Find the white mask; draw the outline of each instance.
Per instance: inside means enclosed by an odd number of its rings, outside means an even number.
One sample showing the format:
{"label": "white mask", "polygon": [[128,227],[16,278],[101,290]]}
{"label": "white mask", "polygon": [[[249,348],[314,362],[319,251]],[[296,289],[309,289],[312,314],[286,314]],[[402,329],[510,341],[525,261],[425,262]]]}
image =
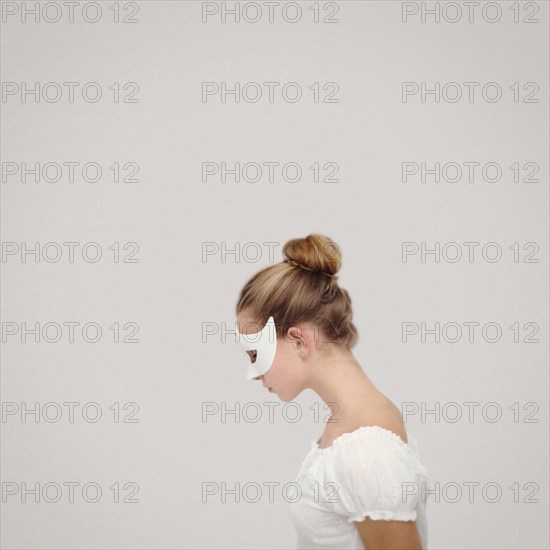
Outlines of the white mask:
{"label": "white mask", "polygon": [[260,332],[245,334],[240,333],[236,325],[236,331],[238,335],[238,344],[242,346],[246,351],[256,351],[256,355],[255,362],[249,364],[246,375],[246,379],[250,380],[266,373],[272,366],[276,352],[277,344],[277,339],[274,318],[270,316],[266,324]]}

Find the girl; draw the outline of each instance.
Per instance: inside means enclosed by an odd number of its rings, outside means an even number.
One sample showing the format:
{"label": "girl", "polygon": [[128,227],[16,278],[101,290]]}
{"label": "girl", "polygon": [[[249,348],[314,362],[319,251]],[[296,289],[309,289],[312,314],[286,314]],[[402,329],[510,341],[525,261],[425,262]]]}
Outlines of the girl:
{"label": "girl", "polygon": [[285,402],[293,401],[303,390],[312,389],[333,411],[321,437],[313,442],[296,478],[297,496],[290,505],[289,514],[298,536],[297,548],[337,549],[427,549],[427,524],[424,488],[428,474],[420,459],[415,438],[406,432],[400,411],[370,380],[351,351],[359,337],[352,319],[351,299],[347,291],[339,286],[337,273],[341,266],[341,254],[335,242],[321,234],[311,234],[303,239],[291,239],[283,248],[284,262],[262,269],[248,281],[241,292],[236,306],[237,328],[250,361],[247,377],[261,383]]}

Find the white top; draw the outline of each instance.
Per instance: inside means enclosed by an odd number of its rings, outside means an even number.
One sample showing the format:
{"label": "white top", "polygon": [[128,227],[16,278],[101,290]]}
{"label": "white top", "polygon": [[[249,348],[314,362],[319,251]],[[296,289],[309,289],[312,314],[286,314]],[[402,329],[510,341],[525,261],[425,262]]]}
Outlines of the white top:
{"label": "white top", "polygon": [[337,436],[330,447],[319,448],[317,440],[313,442],[295,480],[296,485],[294,494],[290,497],[289,515],[298,535],[296,549],[349,549],[360,550],[365,548],[353,521],[362,521],[367,515],[374,520],[416,520],[423,550],[427,549],[427,527],[425,491],[428,487],[428,471],[421,463],[416,440],[411,434],[407,434],[408,445],[395,433],[379,426],[363,426],[353,431]]}

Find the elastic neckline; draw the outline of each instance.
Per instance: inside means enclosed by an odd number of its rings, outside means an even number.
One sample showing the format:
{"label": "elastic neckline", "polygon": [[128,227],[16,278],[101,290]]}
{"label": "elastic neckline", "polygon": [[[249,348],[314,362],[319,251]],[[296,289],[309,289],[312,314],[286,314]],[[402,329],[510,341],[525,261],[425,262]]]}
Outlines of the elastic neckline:
{"label": "elastic neckline", "polygon": [[322,436],[312,442],[312,446],[313,450],[319,453],[323,453],[340,444],[343,440],[355,437],[366,430],[371,429],[385,434],[412,452],[414,451],[410,444],[411,440],[411,435],[407,433],[409,443],[405,443],[405,441],[393,431],[387,429],[377,425],[369,425],[367,426],[362,426],[350,432],[346,432],[339,435],[335,438],[330,446],[323,448],[319,448],[318,442]]}

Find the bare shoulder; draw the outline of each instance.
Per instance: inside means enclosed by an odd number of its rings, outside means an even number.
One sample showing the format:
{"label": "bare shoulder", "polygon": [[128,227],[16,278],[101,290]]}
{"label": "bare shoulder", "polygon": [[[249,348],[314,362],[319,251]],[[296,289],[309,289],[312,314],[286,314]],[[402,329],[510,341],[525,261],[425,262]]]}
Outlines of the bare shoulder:
{"label": "bare shoulder", "polygon": [[408,444],[408,440],[402,417],[398,409],[397,412],[391,407],[386,410],[380,410],[369,413],[365,421],[365,425],[376,425],[393,432],[401,438],[404,442]]}
{"label": "bare shoulder", "polygon": [[364,401],[355,404],[348,419],[339,426],[335,427],[334,437],[342,433],[353,431],[362,426],[379,426],[385,429],[393,432],[401,438],[404,442],[408,444],[407,434],[404,425],[402,414],[395,404],[382,393],[378,394]]}

